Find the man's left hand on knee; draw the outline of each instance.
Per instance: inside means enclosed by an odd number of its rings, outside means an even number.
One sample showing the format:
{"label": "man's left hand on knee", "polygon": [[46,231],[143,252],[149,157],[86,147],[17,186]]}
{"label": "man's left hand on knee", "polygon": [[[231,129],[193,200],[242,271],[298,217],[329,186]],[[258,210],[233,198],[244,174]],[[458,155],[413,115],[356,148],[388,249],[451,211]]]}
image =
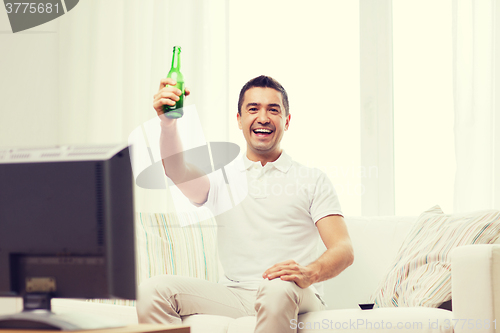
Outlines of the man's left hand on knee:
{"label": "man's left hand on knee", "polygon": [[304,266],[300,265],[293,260],[288,260],[283,262],[275,264],[264,272],[263,277],[270,280],[274,279],[279,278],[284,281],[291,281],[296,283],[299,287],[304,288],[308,287],[315,282],[318,275],[314,268],[308,266]]}

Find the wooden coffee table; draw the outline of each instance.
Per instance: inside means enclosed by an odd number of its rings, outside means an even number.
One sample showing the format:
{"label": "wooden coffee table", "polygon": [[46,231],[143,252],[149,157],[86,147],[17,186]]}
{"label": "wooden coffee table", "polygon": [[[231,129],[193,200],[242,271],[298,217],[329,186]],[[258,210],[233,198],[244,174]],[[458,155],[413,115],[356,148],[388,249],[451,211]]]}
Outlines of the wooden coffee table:
{"label": "wooden coffee table", "polygon": [[[144,324],[136,324],[119,328],[103,329],[90,330],[82,331],[64,331],[67,332],[77,332],[100,333],[190,333],[190,329],[189,326],[177,325]],[[19,330],[5,329],[0,331],[0,333],[38,333],[59,332],[63,331],[43,330]]]}

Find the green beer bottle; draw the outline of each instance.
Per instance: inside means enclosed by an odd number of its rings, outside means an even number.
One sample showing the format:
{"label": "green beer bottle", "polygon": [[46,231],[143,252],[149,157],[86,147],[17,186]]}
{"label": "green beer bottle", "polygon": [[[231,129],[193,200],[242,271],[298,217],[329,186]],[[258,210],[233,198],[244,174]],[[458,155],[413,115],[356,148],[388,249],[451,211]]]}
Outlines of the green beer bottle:
{"label": "green beer bottle", "polygon": [[167,77],[174,79],[177,83],[175,87],[181,90],[181,96],[179,96],[179,99],[174,106],[164,105],[165,116],[169,118],[175,119],[179,118],[183,116],[183,103],[185,90],[184,89],[184,79],[182,74],[180,71],[181,64],[180,59],[181,46],[174,46],[173,51],[172,61],[172,65]]}

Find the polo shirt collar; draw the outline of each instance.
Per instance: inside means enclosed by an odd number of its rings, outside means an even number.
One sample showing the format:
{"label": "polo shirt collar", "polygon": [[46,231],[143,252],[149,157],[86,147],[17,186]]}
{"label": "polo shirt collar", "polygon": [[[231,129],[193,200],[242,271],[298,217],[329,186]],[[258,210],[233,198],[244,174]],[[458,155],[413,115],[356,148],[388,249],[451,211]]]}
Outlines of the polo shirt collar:
{"label": "polo shirt collar", "polygon": [[[289,170],[292,165],[292,160],[291,158],[283,149],[281,154],[276,161],[272,162],[269,162],[265,165],[270,165],[282,172],[285,173]],[[241,166],[240,171],[248,170],[251,167],[256,163],[257,163],[261,165],[258,161],[256,162],[252,161],[247,158],[246,153],[244,153],[243,156],[243,163]]]}

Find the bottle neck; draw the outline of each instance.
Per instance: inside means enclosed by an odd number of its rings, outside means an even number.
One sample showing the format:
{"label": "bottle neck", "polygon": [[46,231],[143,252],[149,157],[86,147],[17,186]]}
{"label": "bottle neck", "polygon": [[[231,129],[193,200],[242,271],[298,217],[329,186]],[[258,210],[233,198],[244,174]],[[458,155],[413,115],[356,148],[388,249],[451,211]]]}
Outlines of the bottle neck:
{"label": "bottle neck", "polygon": [[175,47],[173,52],[171,69],[180,70],[181,65],[180,56],[180,48]]}

